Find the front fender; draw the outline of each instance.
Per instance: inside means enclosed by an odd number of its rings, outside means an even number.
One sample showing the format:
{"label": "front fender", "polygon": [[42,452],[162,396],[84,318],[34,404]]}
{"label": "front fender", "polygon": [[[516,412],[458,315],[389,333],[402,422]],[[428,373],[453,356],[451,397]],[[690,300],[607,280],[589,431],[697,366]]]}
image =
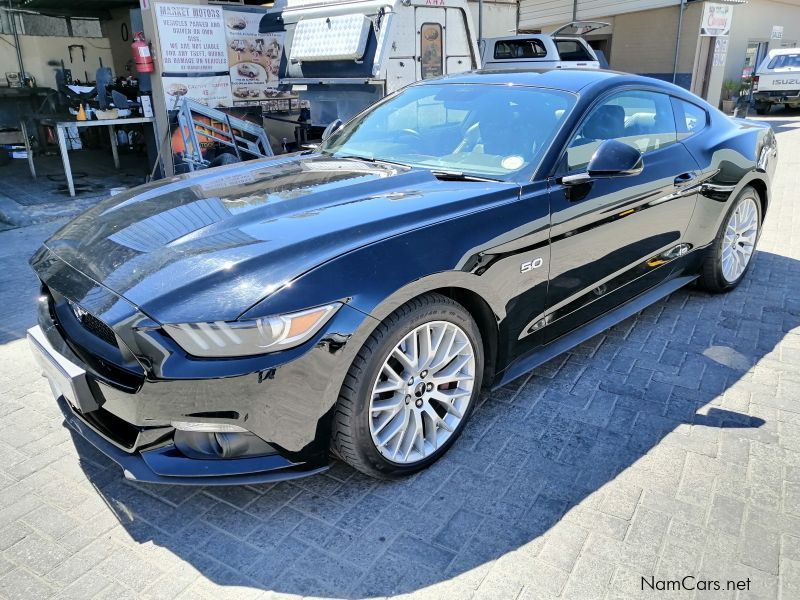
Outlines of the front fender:
{"label": "front fender", "polygon": [[[542,312],[545,303],[549,257],[549,207],[545,183],[527,197],[520,200],[518,187],[509,191],[506,202],[493,205],[490,210],[479,211],[424,227],[419,227],[352,251],[313,269],[262,301],[240,318],[247,319],[288,312],[341,300],[365,316],[358,328],[350,332],[347,342],[348,355],[353,357],[379,322],[410,299],[430,291],[445,288],[460,290],[479,300],[484,309],[484,322],[496,327],[500,361],[508,354],[507,341],[517,341],[517,332],[504,331],[517,325],[515,320],[505,318],[523,304],[525,313],[519,318],[527,323],[530,314]],[[542,268],[522,275],[519,264],[541,257]],[[337,395],[345,373],[331,373],[330,387]]]}

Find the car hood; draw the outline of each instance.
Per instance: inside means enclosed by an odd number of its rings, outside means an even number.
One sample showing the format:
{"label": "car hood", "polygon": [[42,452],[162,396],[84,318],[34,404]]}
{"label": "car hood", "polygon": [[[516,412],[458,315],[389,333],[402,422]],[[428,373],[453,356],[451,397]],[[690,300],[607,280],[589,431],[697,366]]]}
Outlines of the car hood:
{"label": "car hood", "polygon": [[44,244],[48,250],[83,275],[132,303],[152,319],[164,323],[236,319],[250,307],[310,269],[348,251],[392,235],[476,209],[501,197],[508,197],[515,183],[439,181],[428,171],[350,159],[337,159],[315,154],[237,164],[148,184],[109,198],[65,226]]}

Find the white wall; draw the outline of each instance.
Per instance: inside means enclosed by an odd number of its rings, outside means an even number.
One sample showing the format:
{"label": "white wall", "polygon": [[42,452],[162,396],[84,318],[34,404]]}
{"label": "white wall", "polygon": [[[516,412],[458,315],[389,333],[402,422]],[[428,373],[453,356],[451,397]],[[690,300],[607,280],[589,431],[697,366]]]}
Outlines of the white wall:
{"label": "white wall", "polygon": [[[516,33],[517,19],[517,2],[514,0],[485,0],[483,6],[483,14],[482,33],[483,37],[497,37]],[[475,34],[477,37],[479,18],[479,3],[475,0],[467,0],[470,10],[473,24],[475,28]]]}
{"label": "white wall", "polygon": [[[22,35],[19,37],[25,70],[35,78],[38,86],[56,88],[55,72],[63,59],[65,67],[72,70],[73,79],[86,80],[85,72],[92,82],[95,78],[95,73],[99,66],[99,58],[102,58],[104,66],[109,66],[113,63],[109,40],[105,38],[90,38]],[[9,35],[0,35],[0,76],[4,77],[5,71],[14,72],[19,71],[13,37]],[[79,48],[72,49],[72,62],[70,62],[69,45],[84,45],[85,61]],[[51,61],[55,65],[48,65]]]}
{"label": "white wall", "polygon": [[[791,41],[800,46],[800,0],[793,2],[782,2],[767,0],[749,0],[748,4],[735,6],[734,11],[732,28],[724,73],[724,78],[737,80],[741,77],[748,41],[761,41],[770,42],[769,49],[779,48],[784,44],[792,45]],[[783,25],[784,29],[783,40],[769,40],[773,25]]]}
{"label": "white wall", "polygon": [[[573,11],[573,0],[520,0],[520,11],[519,26],[520,30],[529,29],[536,29],[545,26],[572,21]],[[680,0],[578,0],[577,17],[582,20],[593,19],[603,16],[621,14],[680,4]]]}
{"label": "white wall", "polygon": [[[101,22],[102,30],[105,37],[109,40],[113,58],[113,65],[106,65],[111,67],[115,76],[124,76],[137,74],[133,66],[131,46],[132,45],[134,32],[131,24],[129,8],[111,10],[111,20],[105,20]],[[128,37],[127,41],[122,39],[122,26],[124,23],[128,31]]]}

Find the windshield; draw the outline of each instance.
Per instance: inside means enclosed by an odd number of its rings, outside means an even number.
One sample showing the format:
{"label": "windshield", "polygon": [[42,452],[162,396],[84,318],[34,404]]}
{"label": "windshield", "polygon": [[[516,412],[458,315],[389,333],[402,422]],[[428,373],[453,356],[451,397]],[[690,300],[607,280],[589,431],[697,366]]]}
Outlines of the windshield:
{"label": "windshield", "polygon": [[776,55],[769,63],[767,68],[771,69],[794,68],[800,68],[800,54],[785,54],[781,55]]}
{"label": "windshield", "polygon": [[565,92],[539,88],[502,85],[442,84],[412,86],[383,102],[377,104],[351,121],[329,138],[320,148],[321,153],[339,157],[357,157],[498,179],[511,179],[524,174],[529,176],[540,160],[575,101],[575,96]]}

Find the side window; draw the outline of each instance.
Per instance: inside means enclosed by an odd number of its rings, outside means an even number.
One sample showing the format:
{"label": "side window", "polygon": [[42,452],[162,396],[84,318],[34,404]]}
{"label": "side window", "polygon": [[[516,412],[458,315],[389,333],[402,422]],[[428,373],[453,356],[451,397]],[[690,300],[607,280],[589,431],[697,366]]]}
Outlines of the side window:
{"label": "side window", "polygon": [[541,41],[537,39],[530,39],[528,40],[500,40],[495,43],[494,54],[494,59],[499,60],[510,60],[521,59],[542,58],[546,57],[547,51]]}
{"label": "side window", "polygon": [[612,96],[593,109],[582,123],[567,149],[567,166],[570,171],[586,168],[591,157],[602,142],[609,139],[615,139],[634,147],[644,154],[677,143],[677,133],[670,98],[664,94],[641,91],[627,91]]}
{"label": "side window", "polygon": [[787,54],[783,55],[777,55],[771,60],[767,66],[768,69],[798,68],[800,68],[800,54]]}
{"label": "side window", "polygon": [[698,132],[706,126],[708,117],[706,111],[697,105],[676,98],[672,98],[675,109],[675,118],[677,125],[677,135],[679,140],[684,139]]}
{"label": "side window", "polygon": [[435,23],[423,23],[420,29],[421,43],[421,77],[424,79],[441,76],[443,73],[443,49],[442,28],[441,24]]}
{"label": "side window", "polygon": [[566,61],[591,61],[595,60],[582,43],[576,40],[560,40],[554,40],[561,60]]}

